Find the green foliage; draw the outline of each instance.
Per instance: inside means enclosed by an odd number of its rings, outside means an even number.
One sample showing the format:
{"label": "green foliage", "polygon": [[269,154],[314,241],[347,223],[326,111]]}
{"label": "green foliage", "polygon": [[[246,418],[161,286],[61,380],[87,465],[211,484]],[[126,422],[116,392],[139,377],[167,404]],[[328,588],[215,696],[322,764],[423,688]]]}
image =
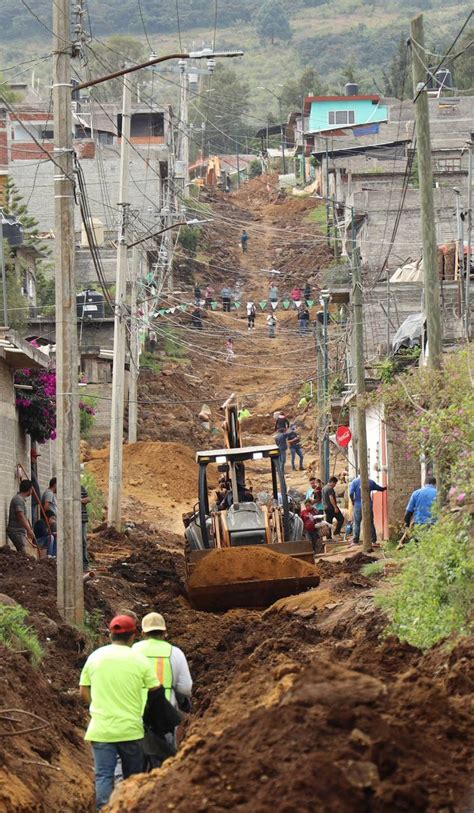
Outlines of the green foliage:
{"label": "green foliage", "polygon": [[186,357],[187,353],[186,349],[177,337],[175,331],[171,328],[165,328],[163,332],[164,334],[164,348],[167,356],[174,359],[181,359]]}
{"label": "green foliage", "polygon": [[472,614],[474,602],[474,562],[470,545],[469,532],[470,517],[466,514],[443,516],[437,524],[418,532],[418,542],[412,542],[405,549],[400,571],[394,574],[376,597],[376,601],[386,612],[390,620],[387,632],[397,635],[400,639],[422,649],[430,648],[443,639],[453,634],[466,635],[473,631]]}
{"label": "green foliage", "polygon": [[195,256],[198,248],[199,240],[201,233],[201,229],[196,226],[185,226],[180,227],[178,239],[179,244],[186,250],[190,256]]}
{"label": "green foliage", "polygon": [[286,114],[295,111],[301,111],[304,98],[308,95],[315,95],[322,94],[324,91],[321,81],[316,71],[313,67],[308,67],[294,80],[289,80],[284,84],[280,94],[282,107]]}
{"label": "green foliage", "polygon": [[260,7],[255,17],[255,25],[257,34],[262,42],[269,40],[273,45],[276,40],[289,41],[292,37],[292,32],[285,6],[281,0],[265,0]]}
{"label": "green foliage", "polygon": [[88,438],[95,421],[95,413],[97,405],[97,399],[92,396],[83,396],[80,401],[80,434],[81,438],[86,439]]}
{"label": "green foliage", "polygon": [[16,186],[12,178],[8,177],[5,189],[5,195],[3,208],[4,214],[15,216],[19,221],[23,228],[24,243],[27,245],[33,245],[37,248],[46,252],[38,238],[39,233],[38,222],[33,216],[29,214],[27,206],[23,201],[23,197]]}
{"label": "green foliage", "polygon": [[86,469],[81,472],[81,483],[85,488],[91,501],[87,506],[89,521],[92,526],[99,524],[102,522],[104,516],[105,502],[105,498],[103,493],[97,484],[96,477]]}
{"label": "green foliage", "polygon": [[108,637],[105,633],[106,625],[103,612],[96,608],[90,612],[86,610],[85,614],[83,630],[86,636],[87,642],[87,652],[90,653],[107,641]]}
{"label": "green foliage", "polygon": [[[7,265],[6,270],[7,303],[8,311],[7,321],[9,327],[20,330],[26,327],[28,320],[28,315],[29,309],[27,300],[23,294],[20,283],[14,268]],[[3,283],[0,277],[0,307],[3,307]],[[7,257],[10,249],[7,241],[5,239],[4,244],[4,251]],[[2,323],[3,321],[3,309],[2,311]]]}
{"label": "green foliage", "polygon": [[222,62],[218,62],[212,80],[212,85],[200,94],[194,107],[195,113],[192,123],[194,128],[195,138],[192,144],[192,151],[195,157],[202,146],[204,154],[208,148],[211,153],[235,154],[237,145],[241,148],[242,139],[249,133],[245,120],[250,108],[250,87],[246,80],[239,77],[237,73]]}
{"label": "green foliage", "polygon": [[140,369],[147,369],[151,371],[156,373],[160,372],[161,368],[161,364],[157,359],[155,355],[145,350],[140,356]]}
{"label": "green foliage", "polygon": [[414,454],[435,462],[436,474],[445,490],[450,486],[461,492],[469,493],[473,490],[474,470],[473,450],[474,446],[474,395],[471,379],[472,350],[462,350],[444,357],[444,370],[434,371],[424,367],[411,368],[408,373],[401,375],[392,383],[381,386],[369,400],[384,401],[387,419],[396,422],[397,427],[404,431],[409,446]]}
{"label": "green foliage", "polygon": [[[100,76],[120,70],[127,61],[132,64],[146,61],[149,57],[149,51],[143,42],[128,35],[115,35],[110,37],[103,43],[94,43],[94,47],[88,56],[90,71],[92,76]],[[123,83],[120,78],[102,83],[93,89],[92,97],[102,102],[115,102],[122,97]],[[141,72],[130,74],[130,81],[133,89],[135,87],[139,77],[143,81]],[[127,26],[122,30],[129,30]]]}
{"label": "green foliage", "polygon": [[42,310],[43,315],[49,316],[54,314],[55,302],[55,289],[54,268],[52,263],[43,260],[38,266],[36,270],[36,286],[37,304]]}
{"label": "green foliage", "polygon": [[384,570],[388,560],[386,559],[381,559],[374,562],[371,562],[361,568],[361,573],[369,578],[373,576],[381,574]]}
{"label": "green foliage", "polygon": [[32,628],[27,625],[26,621],[28,614],[27,610],[20,605],[10,606],[0,604],[0,642],[8,648],[14,651],[27,650],[31,656],[32,665],[36,667],[40,664],[43,656],[43,650],[39,641],[36,633]]}
{"label": "green foliage", "polygon": [[248,175],[249,179],[261,176],[262,174],[262,167],[261,162],[257,159],[255,159],[250,162],[249,166]]}
{"label": "green foliage", "polygon": [[453,72],[454,83],[455,87],[461,90],[466,89],[472,89],[474,73],[474,27],[471,26],[463,35],[456,45],[455,54],[462,54],[454,61],[447,59],[446,66]]}
{"label": "green foliage", "polygon": [[392,57],[391,61],[386,69],[382,71],[384,93],[388,96],[394,97],[401,100],[411,97],[412,93],[411,62],[407,42],[407,32],[401,32],[398,47]]}
{"label": "green foliage", "polygon": [[396,366],[395,361],[391,358],[387,358],[380,362],[376,366],[380,374],[380,378],[383,383],[391,383],[394,378],[396,370]]}

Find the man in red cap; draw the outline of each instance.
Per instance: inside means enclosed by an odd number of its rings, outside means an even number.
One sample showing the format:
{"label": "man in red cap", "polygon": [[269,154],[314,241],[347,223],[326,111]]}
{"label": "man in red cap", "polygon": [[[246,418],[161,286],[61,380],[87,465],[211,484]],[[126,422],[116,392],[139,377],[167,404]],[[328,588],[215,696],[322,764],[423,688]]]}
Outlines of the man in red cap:
{"label": "man in red cap", "polygon": [[117,761],[120,756],[124,779],[143,770],[143,746],[144,728],[142,719],[144,690],[152,691],[159,688],[160,684],[150,662],[142,655],[131,648],[137,631],[135,619],[128,615],[120,615],[113,618],[109,626],[111,643],[94,651],[85,662],[80,679],[80,696],[89,706],[91,718],[85,737],[92,745],[95,765],[96,783],[96,806],[98,810],[108,803],[114,787],[114,775]]}

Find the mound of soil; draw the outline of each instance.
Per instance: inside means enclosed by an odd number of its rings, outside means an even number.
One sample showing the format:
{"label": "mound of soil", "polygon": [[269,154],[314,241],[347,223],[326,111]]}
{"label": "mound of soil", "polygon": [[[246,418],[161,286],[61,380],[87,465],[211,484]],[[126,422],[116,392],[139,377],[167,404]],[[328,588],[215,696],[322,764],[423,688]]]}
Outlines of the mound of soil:
{"label": "mound of soil", "polygon": [[[183,502],[191,502],[195,499],[197,476],[194,450],[187,446],[179,443],[153,442],[142,441],[135,444],[123,446],[123,464],[124,468],[123,487],[124,494],[138,499],[151,506],[169,505],[172,501]],[[94,474],[101,489],[108,491],[108,468],[109,448],[102,449],[90,451],[90,459],[86,465],[88,470]]]}
{"label": "mound of soil", "polygon": [[192,573],[189,583],[191,588],[205,587],[217,584],[229,584],[246,581],[250,581],[291,578],[298,578],[315,575],[315,568],[311,564],[271,550],[267,550],[264,546],[252,546],[254,547],[225,548],[213,550],[197,564]]}

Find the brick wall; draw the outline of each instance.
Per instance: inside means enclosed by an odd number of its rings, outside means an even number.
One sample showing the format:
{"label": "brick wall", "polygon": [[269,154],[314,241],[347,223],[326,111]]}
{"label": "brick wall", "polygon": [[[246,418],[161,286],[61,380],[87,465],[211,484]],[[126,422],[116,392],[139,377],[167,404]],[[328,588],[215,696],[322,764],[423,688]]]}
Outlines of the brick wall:
{"label": "brick wall", "polygon": [[389,514],[389,528],[392,532],[398,524],[403,521],[408,500],[413,490],[421,486],[421,466],[419,458],[408,448],[405,433],[397,427],[397,416],[393,414],[387,416],[387,459],[389,478],[388,500]]}

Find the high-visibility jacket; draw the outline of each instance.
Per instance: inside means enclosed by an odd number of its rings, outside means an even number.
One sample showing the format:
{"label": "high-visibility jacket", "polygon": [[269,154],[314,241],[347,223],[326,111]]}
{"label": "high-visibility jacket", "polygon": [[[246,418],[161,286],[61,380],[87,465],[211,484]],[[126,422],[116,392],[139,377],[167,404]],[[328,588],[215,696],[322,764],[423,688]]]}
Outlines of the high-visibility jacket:
{"label": "high-visibility jacket", "polygon": [[165,697],[171,701],[173,685],[173,673],[171,659],[172,646],[168,641],[149,638],[135,644],[133,648],[141,654],[151,660],[158,679],[160,683],[165,688]]}

